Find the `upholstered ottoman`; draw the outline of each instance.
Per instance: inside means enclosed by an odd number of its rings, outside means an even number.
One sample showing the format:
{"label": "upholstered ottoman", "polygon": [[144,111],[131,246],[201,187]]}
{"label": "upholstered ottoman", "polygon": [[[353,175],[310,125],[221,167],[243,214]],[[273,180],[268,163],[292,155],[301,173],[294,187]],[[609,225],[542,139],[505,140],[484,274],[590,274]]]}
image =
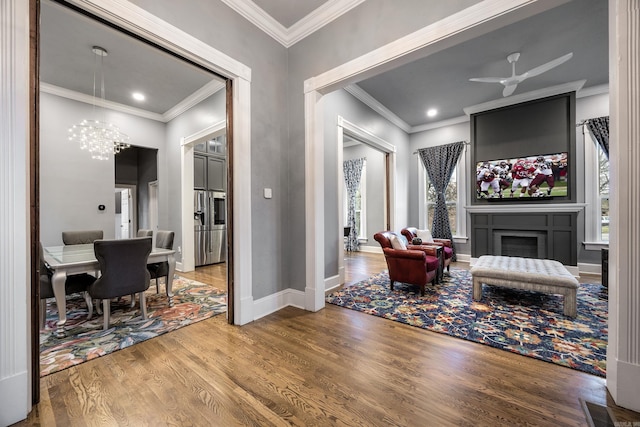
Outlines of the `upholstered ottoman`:
{"label": "upholstered ottoman", "polygon": [[473,280],[473,299],[479,301],[482,297],[482,283],[492,285],[524,290],[564,295],[564,314],[575,318],[577,311],[577,305],[576,298],[579,282],[561,263],[555,260],[485,255],[480,257],[470,270]]}

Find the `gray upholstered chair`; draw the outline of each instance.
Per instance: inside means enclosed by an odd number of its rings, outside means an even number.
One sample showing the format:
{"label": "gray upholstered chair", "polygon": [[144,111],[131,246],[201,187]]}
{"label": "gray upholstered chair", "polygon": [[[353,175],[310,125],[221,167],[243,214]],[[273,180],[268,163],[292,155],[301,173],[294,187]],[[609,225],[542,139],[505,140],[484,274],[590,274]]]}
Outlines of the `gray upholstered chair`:
{"label": "gray upholstered chair", "polygon": [[[152,279],[155,279],[157,293],[159,293],[159,285],[158,281],[160,277],[165,277],[168,282],[169,267],[168,262],[163,262],[159,263],[148,264],[147,268],[150,273]],[[158,248],[173,249],[174,235],[174,231],[169,231],[159,230],[156,234],[156,242],[155,246]]]}
{"label": "gray upholstered chair", "polygon": [[137,233],[137,237],[152,237],[153,235],[153,230],[147,229],[139,229]]}
{"label": "gray upholstered chair", "polygon": [[[52,282],[51,278],[53,273],[44,260],[43,249],[41,243],[39,243],[39,262],[40,268],[39,272],[40,294],[40,311],[39,320],[41,329],[45,328],[46,308],[46,300],[55,296],[53,290]],[[84,274],[71,275],[67,277],[65,284],[65,294],[82,293],[88,308],[88,315],[87,320],[91,319],[93,312],[93,303],[87,291],[88,287],[97,279],[90,274],[82,273]]]}
{"label": "gray upholstered chair", "polygon": [[104,330],[109,329],[110,319],[110,299],[127,295],[139,294],[140,304],[143,319],[147,319],[146,304],[144,294],[150,284],[150,274],[146,268],[148,257],[152,248],[152,239],[148,237],[130,239],[108,240],[95,240],[94,245],[95,255],[100,265],[102,276],[89,286],[88,291],[92,298],[103,300],[104,324]]}
{"label": "gray upholstered chair", "polygon": [[62,238],[64,245],[88,244],[92,243],[96,240],[103,239],[103,230],[81,230],[79,231],[62,231]]}

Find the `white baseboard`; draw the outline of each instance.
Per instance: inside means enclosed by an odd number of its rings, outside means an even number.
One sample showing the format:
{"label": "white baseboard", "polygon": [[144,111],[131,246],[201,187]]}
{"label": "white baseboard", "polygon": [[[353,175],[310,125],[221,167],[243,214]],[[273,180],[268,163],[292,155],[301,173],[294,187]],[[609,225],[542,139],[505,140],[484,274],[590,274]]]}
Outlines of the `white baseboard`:
{"label": "white baseboard", "polygon": [[462,254],[456,253],[456,257],[457,261],[455,262],[459,262],[470,263],[471,257],[469,254]]}
{"label": "white baseboard", "polygon": [[602,271],[602,267],[601,264],[578,263],[578,265],[580,273],[591,274],[601,275]]}
{"label": "white baseboard", "polygon": [[291,289],[287,289],[254,301],[253,306],[253,320],[256,320],[280,310],[288,306],[291,306],[305,310],[305,293],[302,291]]}
{"label": "white baseboard", "polygon": [[325,292],[330,291],[337,288],[343,284],[344,280],[341,281],[341,278],[339,273],[338,275],[327,278],[326,277],[324,281],[325,287]]}
{"label": "white baseboard", "polygon": [[180,262],[176,262],[175,269],[177,271],[183,272],[182,265],[182,263]]}
{"label": "white baseboard", "polygon": [[[31,396],[29,394],[29,388],[30,380],[27,372],[25,371],[12,376],[4,378],[0,380],[0,415],[0,425],[5,426],[11,425],[26,418],[30,409]],[[34,373],[36,376],[38,373]]]}
{"label": "white baseboard", "polygon": [[362,245],[359,247],[360,251],[360,252],[373,253],[378,253],[382,254],[383,252],[382,248],[379,246],[362,246]]}

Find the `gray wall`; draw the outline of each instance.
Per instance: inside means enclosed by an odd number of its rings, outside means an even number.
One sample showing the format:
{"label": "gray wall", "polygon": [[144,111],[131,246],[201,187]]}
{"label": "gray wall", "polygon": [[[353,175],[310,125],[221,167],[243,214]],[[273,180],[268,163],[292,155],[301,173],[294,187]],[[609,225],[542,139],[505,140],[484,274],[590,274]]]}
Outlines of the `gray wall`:
{"label": "gray wall", "polygon": [[[290,187],[300,185],[289,173],[289,163],[304,162],[298,157],[290,158],[288,124],[287,85],[288,77],[287,64],[288,58],[287,49],[220,1],[202,0],[190,0],[190,7],[184,7],[183,3],[170,0],[133,0],[132,2],[167,22],[179,28],[251,68],[251,136],[252,144],[251,164],[246,166],[247,173],[251,173],[252,183],[252,236],[254,241],[268,242],[268,251],[261,245],[254,245],[252,256],[254,277],[253,298],[257,299],[289,288],[289,270],[292,264],[289,254],[289,246],[296,252],[304,247],[304,235],[293,237],[291,231],[291,216],[304,215],[304,210],[289,212]],[[174,170],[179,163],[176,150],[171,149],[169,171]],[[179,211],[170,211],[170,223],[174,230],[180,222]],[[178,185],[170,183],[169,195],[172,200],[179,198]],[[273,188],[273,199],[263,199],[263,187]],[[184,136],[172,130],[170,137]],[[301,97],[302,89],[301,82],[296,90]]]}
{"label": "gray wall", "polygon": [[[193,0],[189,9],[171,0],[132,0],[133,3],[252,68],[251,116],[252,158],[250,168],[252,179],[252,234],[256,241],[269,242],[269,250],[256,246],[252,255],[254,276],[253,297],[257,299],[288,288],[303,290],[305,286],[304,129],[303,81],[307,79],[383,45],[477,2],[473,0],[438,1],[406,0],[401,3],[378,0],[368,0],[287,50],[281,45],[219,1]],[[273,198],[265,200],[262,196],[263,186],[273,188]],[[327,236],[334,236],[331,240],[338,244],[335,230],[327,230]]]}
{"label": "gray wall", "polygon": [[[445,2],[434,0],[404,0],[400,2],[392,2],[385,0],[368,0],[289,48],[288,88],[289,110],[289,127],[288,147],[290,155],[289,173],[291,185],[289,210],[291,214],[288,233],[296,244],[290,246],[287,258],[291,271],[290,288],[303,290],[305,283],[305,258],[304,243],[305,237],[304,204],[305,200],[304,185],[305,180],[304,157],[304,107],[303,84],[306,79],[313,77],[419,29],[446,16],[478,2],[474,0],[458,0]],[[337,240],[338,233],[337,224],[325,221],[325,277],[330,277],[338,273],[334,269],[337,245],[343,242]],[[331,158],[333,152],[331,139],[335,137],[335,132],[327,133],[327,128],[335,128],[329,124],[335,119],[325,116],[325,188],[335,188],[335,173],[327,173],[335,169],[335,159]],[[407,190],[401,191],[407,183],[406,178],[399,177],[397,184],[398,193],[397,197],[398,203],[397,219],[399,224],[405,219],[408,211],[400,201],[408,196]],[[325,214],[338,211],[332,201],[325,199]],[[398,171],[406,166],[406,157],[398,154]],[[394,144],[393,138],[382,138]],[[375,134],[376,128],[367,128]]]}
{"label": "gray wall", "polygon": [[[70,126],[92,116],[92,106],[46,93],[40,93],[40,206],[41,240],[44,246],[62,244],[61,231],[68,230],[103,229],[105,238],[114,238],[115,210],[114,190],[115,186],[115,169],[113,156],[107,161],[93,160],[88,152],[80,150],[77,144],[69,142],[67,132]],[[118,125],[122,131],[130,136],[133,144],[157,149],[164,145],[164,124],[154,121],[107,110],[106,119]],[[103,211],[97,210],[101,203],[107,208]]]}
{"label": "gray wall", "polygon": [[[338,165],[337,130],[339,116],[378,137],[395,146],[397,155],[397,171],[395,207],[396,223],[405,224],[407,217],[408,194],[406,190],[408,158],[409,157],[408,136],[405,132],[388,121],[344,90],[339,90],[324,96],[324,103],[325,179],[324,197],[325,207],[324,223],[325,229],[325,277],[331,277],[338,274],[338,263],[339,245],[343,245],[343,232],[339,230],[338,191],[338,185],[344,185],[338,182],[338,170],[343,165]],[[304,274],[304,265],[296,265],[296,274]],[[292,287],[305,283],[301,278],[299,282],[292,282]]]}

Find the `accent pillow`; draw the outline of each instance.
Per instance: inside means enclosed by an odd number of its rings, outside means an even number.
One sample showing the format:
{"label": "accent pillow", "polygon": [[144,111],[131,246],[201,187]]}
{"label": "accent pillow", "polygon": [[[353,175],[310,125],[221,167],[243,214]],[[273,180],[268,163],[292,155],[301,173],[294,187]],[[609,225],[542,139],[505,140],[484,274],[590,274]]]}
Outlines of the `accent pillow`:
{"label": "accent pillow", "polygon": [[407,250],[407,248],[403,241],[396,236],[397,235],[393,235],[390,237],[390,241],[393,249],[403,250]]}
{"label": "accent pillow", "polygon": [[434,243],[434,240],[431,234],[430,230],[419,230],[419,228],[416,232],[416,237],[420,238],[421,239],[423,243]]}

